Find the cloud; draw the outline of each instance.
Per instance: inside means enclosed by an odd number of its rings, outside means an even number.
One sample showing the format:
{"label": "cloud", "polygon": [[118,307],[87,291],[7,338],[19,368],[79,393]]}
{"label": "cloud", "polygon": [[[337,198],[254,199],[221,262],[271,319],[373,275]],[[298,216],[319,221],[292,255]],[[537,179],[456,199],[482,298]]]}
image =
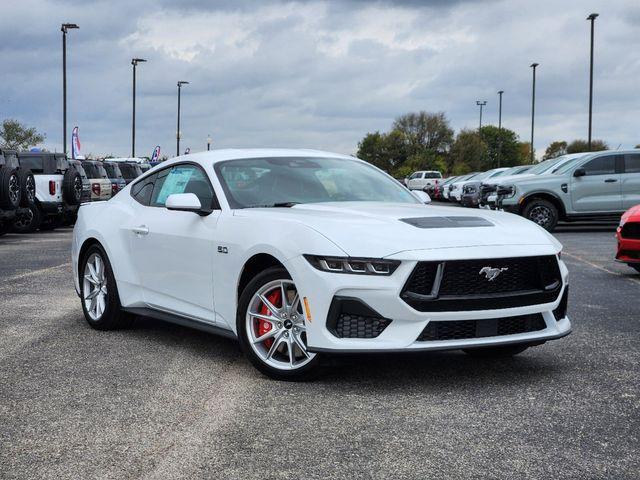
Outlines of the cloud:
{"label": "cloud", "polygon": [[497,90],[505,90],[503,121],[524,139],[530,138],[531,61],[539,61],[536,112],[536,147],[540,153],[552,139],[586,138],[588,78],[588,13],[598,10],[594,106],[594,137],[606,139],[613,146],[633,146],[639,142],[637,80],[640,76],[637,27],[638,9],[633,0],[614,3],[494,1],[490,2],[352,1],[337,2],[189,1],[94,2],[29,0],[3,8],[0,26],[4,34],[0,54],[6,82],[0,94],[0,115],[15,117],[48,133],[47,147],[61,150],[61,61],[59,24],[66,20],[80,24],[80,30],[69,33],[69,128],[78,123],[85,152],[129,154],[131,137],[131,58],[136,55],[150,60],[138,67],[137,102],[137,153],[149,155],[156,143],[167,153],[175,153],[176,103],[177,80],[191,81],[182,89],[182,148],[205,149],[207,135],[212,135],[215,146],[280,146],[322,148],[352,154],[365,132],[387,129],[397,115],[416,110],[445,111],[456,129],[477,126],[477,99],[486,99],[485,122],[497,122]]}

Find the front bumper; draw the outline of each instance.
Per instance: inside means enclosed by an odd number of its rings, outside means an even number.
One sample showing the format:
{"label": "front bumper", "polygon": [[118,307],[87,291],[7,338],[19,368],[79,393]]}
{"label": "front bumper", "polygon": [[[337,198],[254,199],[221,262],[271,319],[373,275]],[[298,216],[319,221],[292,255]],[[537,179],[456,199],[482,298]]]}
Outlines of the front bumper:
{"label": "front bumper", "polygon": [[625,263],[640,263],[640,239],[623,238],[621,234],[621,229],[619,226],[616,233],[617,245],[616,260]]}
{"label": "front bumper", "polygon": [[[457,349],[517,343],[540,343],[568,335],[571,331],[571,323],[567,316],[557,320],[553,313],[559,306],[567,286],[568,272],[564,263],[560,261],[560,271],[563,284],[557,299],[550,303],[520,307],[485,310],[463,311],[419,312],[400,299],[400,294],[406,280],[416,265],[418,258],[397,258],[403,261],[393,275],[385,277],[328,273],[316,270],[301,256],[291,259],[290,269],[301,296],[308,299],[311,319],[307,318],[307,342],[310,350],[320,352],[372,352]],[[420,336],[430,322],[462,321],[524,316],[540,313],[544,321],[544,328],[531,332],[455,340],[441,340],[419,341]],[[338,338],[327,326],[331,305],[335,297],[357,299],[385,318],[392,321],[376,338]],[[420,260],[438,260],[456,258],[500,258],[517,252],[522,256],[531,255],[531,248],[517,247],[472,247],[461,249],[444,249],[431,253],[430,258],[425,258],[424,252],[418,254]],[[456,255],[451,257],[451,250],[456,250]]]}
{"label": "front bumper", "polygon": [[466,207],[475,207],[479,206],[479,194],[477,193],[470,193],[466,194],[463,194],[462,198],[461,199],[461,204]]}

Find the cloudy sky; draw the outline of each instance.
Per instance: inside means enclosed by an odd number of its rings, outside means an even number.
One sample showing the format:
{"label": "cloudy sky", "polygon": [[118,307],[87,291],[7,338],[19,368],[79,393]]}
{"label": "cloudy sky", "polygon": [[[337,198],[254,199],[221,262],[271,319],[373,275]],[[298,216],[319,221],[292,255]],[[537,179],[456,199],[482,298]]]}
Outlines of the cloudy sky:
{"label": "cloudy sky", "polygon": [[131,142],[131,57],[138,56],[149,60],[138,68],[137,154],[149,156],[157,143],[167,155],[175,154],[177,80],[191,81],[182,94],[182,149],[206,150],[206,137],[211,134],[215,148],[269,146],[303,147],[355,153],[359,139],[369,131],[387,130],[395,117],[412,110],[444,111],[455,129],[478,127],[477,99],[488,101],[483,122],[497,123],[497,90],[504,90],[503,124],[527,140],[530,134],[531,62],[538,62],[535,147],[540,155],[551,140],[587,138],[589,13],[597,11],[595,57],[594,138],[603,138],[613,147],[632,147],[640,142],[640,3],[636,0],[605,1],[427,1],[361,1],[171,0],[46,1],[22,0],[0,6],[0,118],[13,117],[46,133],[46,148],[62,150],[61,22],[75,22],[81,27],[68,35],[68,126],[79,125],[84,153],[128,155]]}

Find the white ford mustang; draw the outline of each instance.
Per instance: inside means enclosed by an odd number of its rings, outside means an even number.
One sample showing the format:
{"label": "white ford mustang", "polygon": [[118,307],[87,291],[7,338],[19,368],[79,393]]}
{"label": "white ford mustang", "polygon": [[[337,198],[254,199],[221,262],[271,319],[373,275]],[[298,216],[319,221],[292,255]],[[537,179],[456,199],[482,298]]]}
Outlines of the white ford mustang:
{"label": "white ford mustang", "polygon": [[190,326],[236,338],[252,363],[264,374],[281,379],[302,379],[316,371],[322,356],[328,353],[454,349],[485,356],[517,354],[530,346],[567,335],[572,328],[566,315],[568,270],[560,258],[561,245],[545,231],[526,219],[508,213],[424,205],[416,196],[377,168],[351,157],[316,151],[263,149],[257,150],[220,150],[174,158],[150,170],[109,201],[82,205],[75,225],[72,252],[75,285],[88,324],[103,331],[126,325],[137,314]]}

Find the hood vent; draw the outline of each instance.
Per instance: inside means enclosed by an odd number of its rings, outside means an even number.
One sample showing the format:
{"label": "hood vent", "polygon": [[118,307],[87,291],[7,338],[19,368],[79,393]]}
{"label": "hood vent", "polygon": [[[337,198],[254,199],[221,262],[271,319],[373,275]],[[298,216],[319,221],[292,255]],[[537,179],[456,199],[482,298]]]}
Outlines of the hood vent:
{"label": "hood vent", "polygon": [[426,217],[404,218],[399,220],[401,221],[418,228],[426,229],[435,228],[461,228],[484,227],[491,227],[495,225],[482,217],[462,216],[445,216],[443,217]]}

